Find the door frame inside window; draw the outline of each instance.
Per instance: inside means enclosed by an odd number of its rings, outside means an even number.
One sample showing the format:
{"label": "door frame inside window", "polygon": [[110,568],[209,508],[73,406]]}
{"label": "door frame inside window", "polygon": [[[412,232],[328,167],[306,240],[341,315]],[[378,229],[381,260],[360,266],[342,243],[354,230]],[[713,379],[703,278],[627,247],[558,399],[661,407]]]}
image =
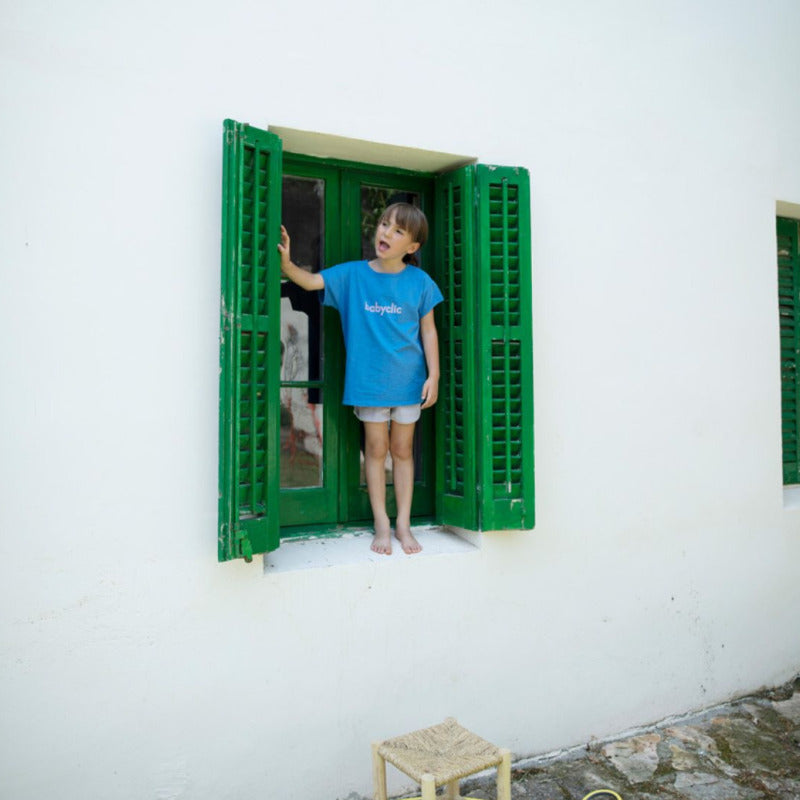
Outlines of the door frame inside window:
{"label": "door frame inside window", "polygon": [[[280,489],[280,537],[286,539],[337,532],[343,528],[361,528],[371,523],[372,516],[366,486],[361,484],[359,460],[352,455],[360,449],[361,425],[349,408],[341,404],[344,347],[338,315],[332,309],[323,308],[325,382],[323,412],[324,418],[323,489]],[[421,266],[439,283],[441,278],[432,259],[436,234],[434,208],[435,174],[427,172],[284,152],[282,175],[325,180],[324,209],[325,218],[324,267],[361,258],[361,209],[360,190],[362,186],[412,192],[419,195],[421,206],[429,221],[429,244],[421,250]],[[417,523],[431,521],[435,516],[436,448],[435,412],[424,412],[419,423],[422,470],[416,475],[412,519]],[[395,512],[393,486],[387,486],[387,510],[392,517]]]}

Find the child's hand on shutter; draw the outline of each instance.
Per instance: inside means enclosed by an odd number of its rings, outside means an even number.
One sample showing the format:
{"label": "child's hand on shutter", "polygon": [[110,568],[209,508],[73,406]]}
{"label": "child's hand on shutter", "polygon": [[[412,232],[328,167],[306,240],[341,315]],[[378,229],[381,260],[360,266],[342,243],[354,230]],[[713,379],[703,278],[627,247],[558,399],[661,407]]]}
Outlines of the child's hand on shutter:
{"label": "child's hand on shutter", "polygon": [[286,229],[282,224],[281,226],[281,240],[277,247],[281,255],[281,268],[285,273],[287,265],[291,263],[290,250],[290,238]]}

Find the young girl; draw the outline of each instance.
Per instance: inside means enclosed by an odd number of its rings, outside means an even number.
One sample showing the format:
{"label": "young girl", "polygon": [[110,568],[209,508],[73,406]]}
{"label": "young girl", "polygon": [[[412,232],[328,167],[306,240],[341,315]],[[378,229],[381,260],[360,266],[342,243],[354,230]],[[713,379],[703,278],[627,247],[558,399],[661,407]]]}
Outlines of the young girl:
{"label": "young girl", "polygon": [[444,297],[429,275],[416,266],[415,255],[427,238],[428,224],[422,211],[406,202],[390,205],[381,216],[374,237],[375,259],[343,263],[313,274],[293,264],[290,257],[290,239],[285,227],[281,226],[281,269],[289,279],[306,290],[323,290],[323,304],[339,310],[346,348],[345,388],[342,403],[353,407],[365,430],[365,470],[375,532],[371,550],[381,554],[392,554],[391,525],[386,511],[384,466],[387,452],[391,452],[397,511],[395,534],[405,553],[418,553],[422,548],[411,532],[410,517],[414,483],[413,434],[422,409],[431,407],[437,401],[439,374],[438,339],[432,310]]}

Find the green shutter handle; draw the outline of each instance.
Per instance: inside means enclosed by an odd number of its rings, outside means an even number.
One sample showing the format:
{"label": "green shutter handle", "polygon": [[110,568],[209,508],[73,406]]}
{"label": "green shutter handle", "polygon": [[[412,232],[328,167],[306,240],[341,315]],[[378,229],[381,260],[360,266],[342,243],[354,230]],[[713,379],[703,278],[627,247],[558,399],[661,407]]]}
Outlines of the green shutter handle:
{"label": "green shutter handle", "polygon": [[242,556],[247,563],[252,562],[253,558],[253,552],[251,543],[249,539],[245,535],[241,541],[241,552]]}
{"label": "green shutter handle", "polygon": [[253,552],[252,545],[246,533],[242,529],[238,527],[234,529],[234,535],[239,555],[248,563],[252,562],[253,558]]}

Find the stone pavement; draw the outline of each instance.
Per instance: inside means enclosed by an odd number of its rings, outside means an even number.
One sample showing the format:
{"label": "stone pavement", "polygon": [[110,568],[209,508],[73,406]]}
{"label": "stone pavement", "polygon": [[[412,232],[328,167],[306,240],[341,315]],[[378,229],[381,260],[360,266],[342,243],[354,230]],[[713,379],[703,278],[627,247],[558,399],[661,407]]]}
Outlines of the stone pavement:
{"label": "stone pavement", "polygon": [[[800,682],[800,677],[792,683],[677,721],[669,722],[618,740],[596,743],[548,758],[525,760],[514,765],[512,776],[512,800],[580,800],[593,790],[612,789],[624,800],[800,800]],[[489,800],[496,799],[493,775],[462,782],[462,795]]]}

